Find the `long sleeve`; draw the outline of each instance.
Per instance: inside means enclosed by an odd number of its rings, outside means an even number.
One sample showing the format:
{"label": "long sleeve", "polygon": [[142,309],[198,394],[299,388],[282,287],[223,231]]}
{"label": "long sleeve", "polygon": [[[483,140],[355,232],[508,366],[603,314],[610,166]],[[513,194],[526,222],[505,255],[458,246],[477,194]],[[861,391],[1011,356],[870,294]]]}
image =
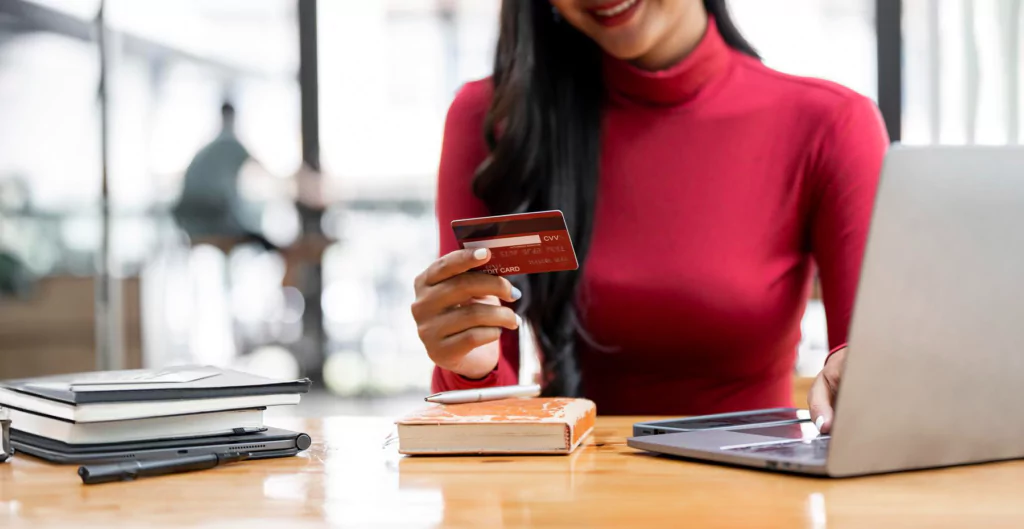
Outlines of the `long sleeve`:
{"label": "long sleeve", "polygon": [[812,252],[818,268],[826,314],[830,346],[833,350],[847,342],[850,321],[882,163],[889,141],[878,109],[870,99],[857,96],[846,103],[837,113],[821,140],[813,168],[814,188],[817,195],[812,218],[811,235]]}
{"label": "long sleeve", "polygon": [[[449,109],[445,125],[438,179],[436,210],[439,232],[440,256],[459,249],[450,225],[453,220],[488,215],[487,206],[472,193],[472,182],[477,169],[485,159],[488,152],[483,133],[483,125],[491,94],[490,79],[465,84],[459,91]],[[517,333],[504,331],[500,345],[502,353],[497,368],[481,380],[471,380],[450,371],[436,367],[433,374],[432,387],[434,391],[442,391],[515,384],[518,378]]]}

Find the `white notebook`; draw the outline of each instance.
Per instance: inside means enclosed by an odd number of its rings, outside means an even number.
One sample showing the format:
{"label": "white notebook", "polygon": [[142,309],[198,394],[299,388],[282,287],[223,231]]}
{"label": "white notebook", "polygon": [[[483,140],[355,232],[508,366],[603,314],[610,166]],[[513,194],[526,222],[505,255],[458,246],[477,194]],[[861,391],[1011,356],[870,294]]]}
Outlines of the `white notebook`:
{"label": "white notebook", "polygon": [[251,433],[263,429],[263,409],[228,411],[187,415],[104,422],[79,423],[48,417],[10,408],[11,429],[70,444],[101,444],[163,439],[183,438],[230,434],[239,428]]}

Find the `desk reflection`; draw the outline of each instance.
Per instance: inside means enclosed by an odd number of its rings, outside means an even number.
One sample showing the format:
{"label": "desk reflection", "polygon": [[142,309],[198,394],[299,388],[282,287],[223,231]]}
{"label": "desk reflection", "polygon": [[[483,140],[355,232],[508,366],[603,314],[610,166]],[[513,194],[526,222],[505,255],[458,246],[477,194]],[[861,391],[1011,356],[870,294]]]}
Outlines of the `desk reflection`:
{"label": "desk reflection", "polygon": [[401,488],[403,492],[415,490],[440,492],[446,507],[440,526],[518,527],[531,524],[532,518],[532,506],[536,504],[548,505],[571,504],[576,499],[574,491],[591,477],[590,471],[596,469],[597,443],[592,436],[579,449],[568,455],[527,456],[405,457],[398,461]]}

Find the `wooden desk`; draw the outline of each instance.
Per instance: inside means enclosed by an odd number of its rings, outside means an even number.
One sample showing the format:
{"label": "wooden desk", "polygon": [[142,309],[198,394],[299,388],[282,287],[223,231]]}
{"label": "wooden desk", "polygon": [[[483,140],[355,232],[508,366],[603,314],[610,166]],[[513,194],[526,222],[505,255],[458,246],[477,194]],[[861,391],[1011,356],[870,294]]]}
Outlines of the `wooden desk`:
{"label": "wooden desk", "polygon": [[246,527],[483,527],[672,527],[699,526],[767,528],[942,527],[1024,527],[1024,461],[846,480],[808,478],[685,462],[637,453],[623,442],[635,418],[602,418],[595,434],[579,452],[567,457],[403,458],[381,444],[391,427],[386,419],[330,418],[321,420],[276,420],[275,426],[304,429],[314,436],[315,445],[299,457],[270,461],[248,462],[197,473],[151,478],[137,482],[82,486],[72,466],[53,466],[23,455],[0,467],[0,527]]}

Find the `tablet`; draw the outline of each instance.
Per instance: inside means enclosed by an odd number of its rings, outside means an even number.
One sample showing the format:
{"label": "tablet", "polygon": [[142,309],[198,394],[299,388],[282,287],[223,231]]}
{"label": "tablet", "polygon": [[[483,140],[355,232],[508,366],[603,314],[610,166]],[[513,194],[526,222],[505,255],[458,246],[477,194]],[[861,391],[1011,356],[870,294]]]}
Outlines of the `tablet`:
{"label": "tablet", "polygon": [[251,459],[263,459],[295,455],[311,446],[311,438],[307,434],[269,427],[264,431],[246,434],[120,443],[84,445],[71,445],[15,430],[11,431],[11,441],[15,451],[29,454],[54,463],[77,464],[124,461],[129,460],[149,460],[166,459],[184,455],[202,455],[229,452],[248,452]]}
{"label": "tablet", "polygon": [[740,429],[747,428],[773,426],[806,422],[810,421],[809,411],[805,409],[789,408],[770,409],[699,416],[685,418],[654,421],[634,424],[634,437],[703,430]]}

